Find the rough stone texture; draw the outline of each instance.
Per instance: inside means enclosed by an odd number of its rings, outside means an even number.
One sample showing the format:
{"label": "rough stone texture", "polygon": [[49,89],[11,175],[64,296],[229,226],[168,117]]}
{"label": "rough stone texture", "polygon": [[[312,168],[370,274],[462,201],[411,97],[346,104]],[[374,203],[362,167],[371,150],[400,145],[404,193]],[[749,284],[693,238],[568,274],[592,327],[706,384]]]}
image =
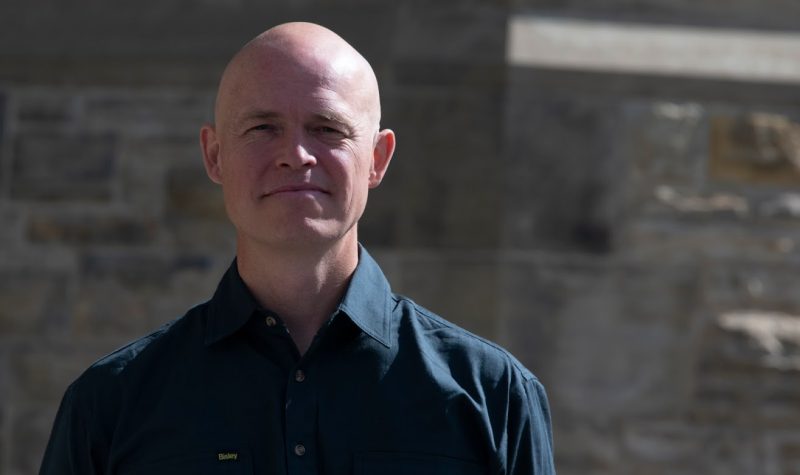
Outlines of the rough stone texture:
{"label": "rough stone texture", "polygon": [[12,0],[0,6],[0,440],[0,474],[35,474],[62,391],[88,364],[127,341],[151,331],[209,297],[235,252],[235,240],[217,188],[205,177],[198,146],[198,126],[211,120],[216,80],[227,58],[247,39],[268,25],[301,17],[333,26],[372,62],[382,85],[384,125],[398,132],[398,149],[383,186],[373,192],[359,235],[399,291],[467,329],[505,345],[546,384],[552,405],[558,470],[561,475],[800,474],[800,293],[800,196],[798,164],[799,85],[509,67],[505,58],[507,18],[519,8],[564,17],[798,31],[796,2],[728,2],[668,0],[538,1],[450,0],[434,5],[403,1],[348,0],[332,5],[316,0],[195,2],[167,0],[124,6],[93,0],[77,10],[53,0],[34,3]]}
{"label": "rough stone texture", "polygon": [[[612,249],[622,204],[620,195],[625,192],[624,184],[614,183],[613,178],[622,168],[614,153],[614,138],[618,135],[615,130],[621,114],[616,104],[606,101],[555,98],[520,85],[510,88],[506,114],[506,156],[504,165],[507,187],[505,207],[505,245],[514,248],[545,248],[564,251],[573,250],[602,253]],[[581,130],[580,140],[573,138],[576,130]]]}
{"label": "rough stone texture", "polygon": [[11,429],[13,444],[8,450],[7,467],[5,473],[12,475],[38,473],[40,461],[28,455],[28,451],[43,453],[46,446],[46,442],[55,412],[53,405],[31,404],[27,404],[12,408],[11,419],[8,423]]}
{"label": "rough stone texture", "polygon": [[143,244],[154,239],[157,227],[154,221],[139,217],[130,217],[122,215],[112,216],[93,216],[89,214],[80,214],[72,215],[68,211],[50,214],[35,214],[29,217],[27,232],[27,238],[33,243],[61,242],[74,245],[111,243],[126,244]]}
{"label": "rough stone texture", "polygon": [[210,181],[199,162],[189,166],[178,167],[168,170],[166,178],[166,211],[167,215],[179,219],[210,219],[225,220],[226,218],[221,189]]}
{"label": "rough stone texture", "polygon": [[65,200],[102,201],[111,199],[114,173],[114,138],[108,135],[92,135],[64,136],[31,133],[18,135],[15,141],[10,192],[14,199],[23,200],[48,200],[52,201]]}
{"label": "rough stone texture", "polygon": [[715,117],[712,122],[711,151],[709,167],[710,176],[716,180],[773,185],[800,185],[800,124],[793,122],[784,116],[760,113],[742,117]]}
{"label": "rough stone texture", "polygon": [[436,312],[447,316],[450,320],[479,335],[495,340],[499,338],[497,326],[499,319],[497,303],[496,261],[489,256],[457,253],[445,256],[426,253],[419,255],[411,255],[401,258],[401,264],[390,276],[393,287],[396,292],[409,296],[423,306],[436,307]]}
{"label": "rough stone texture", "polygon": [[[487,117],[497,117],[501,114],[500,96],[491,93],[480,95],[474,89],[446,90],[437,87],[411,93],[396,93],[390,97],[396,102],[386,124],[397,123],[399,146],[386,178],[386,188],[377,194],[379,209],[370,209],[364,228],[366,238],[375,228],[369,220],[391,214],[395,221],[393,238],[386,244],[407,247],[445,247],[474,248],[491,247],[497,245],[502,212],[500,195],[489,192],[498,188],[502,182],[503,168],[499,166],[497,154],[500,148],[499,125],[496,121],[487,121]],[[477,129],[486,132],[479,134],[469,134],[464,132]]]}
{"label": "rough stone texture", "polygon": [[63,327],[68,313],[65,307],[67,303],[68,280],[69,276],[44,271],[30,270],[19,270],[11,271],[7,270],[0,275],[0,299],[3,303],[0,313],[0,333],[5,335],[18,334],[26,334],[33,335],[45,331],[52,331],[53,327]]}
{"label": "rough stone texture", "polygon": [[800,16],[800,6],[791,0],[774,0],[770,2],[770,8],[764,9],[764,4],[756,0],[737,0],[721,3],[717,0],[704,0],[698,1],[682,0],[517,0],[508,1],[514,8],[523,9],[535,8],[540,11],[567,13],[579,17],[599,17],[617,21],[633,21],[672,24],[687,24],[695,26],[706,26],[736,28],[755,28],[797,30],[797,23],[791,19]]}

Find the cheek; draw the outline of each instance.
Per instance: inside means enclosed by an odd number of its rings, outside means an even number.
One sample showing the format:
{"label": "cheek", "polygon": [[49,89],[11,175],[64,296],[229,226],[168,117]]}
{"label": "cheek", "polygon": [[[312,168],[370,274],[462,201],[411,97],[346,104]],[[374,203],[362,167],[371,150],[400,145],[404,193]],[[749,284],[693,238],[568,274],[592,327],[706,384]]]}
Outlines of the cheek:
{"label": "cheek", "polygon": [[245,183],[256,179],[260,176],[267,165],[265,158],[269,156],[268,152],[256,144],[247,144],[228,151],[227,158],[223,163],[223,174],[227,175],[228,181]]}
{"label": "cheek", "polygon": [[364,183],[368,183],[372,162],[372,150],[364,146],[358,147],[353,144],[349,144],[345,149],[347,164],[350,170],[351,181],[360,186]]}

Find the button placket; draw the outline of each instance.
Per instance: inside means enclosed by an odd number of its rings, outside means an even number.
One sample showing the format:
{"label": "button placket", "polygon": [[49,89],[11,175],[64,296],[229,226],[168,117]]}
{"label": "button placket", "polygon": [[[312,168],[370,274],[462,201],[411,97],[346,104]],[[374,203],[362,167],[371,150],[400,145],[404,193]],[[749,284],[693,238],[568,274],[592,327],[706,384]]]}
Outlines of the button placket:
{"label": "button placket", "polygon": [[316,426],[317,400],[312,381],[309,377],[308,368],[301,368],[297,366],[289,372],[286,393],[287,400],[292,402],[286,405],[285,416],[285,440],[288,466],[290,474],[301,474],[316,475],[317,471],[316,463],[317,457],[315,453]]}

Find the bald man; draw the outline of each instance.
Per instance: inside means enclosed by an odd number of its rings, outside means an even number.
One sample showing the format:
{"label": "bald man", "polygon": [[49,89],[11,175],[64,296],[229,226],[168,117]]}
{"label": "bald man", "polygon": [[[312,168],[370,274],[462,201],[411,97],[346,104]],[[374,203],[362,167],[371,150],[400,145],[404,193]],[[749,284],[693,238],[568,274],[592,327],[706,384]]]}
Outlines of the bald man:
{"label": "bald man", "polygon": [[377,81],[367,61],[338,35],[318,25],[291,23],[272,28],[242,47],[223,72],[215,107],[215,123],[203,126],[199,137],[208,178],[222,186],[226,210],[237,235],[236,257],[211,300],[188,311],[185,316],[96,362],[66,390],[42,465],[41,474],[318,474],[335,475],[554,474],[549,409],[540,381],[504,350],[459,328],[392,291],[381,270],[357,240],[357,224],[366,206],[368,191],[380,184],[395,150],[395,133],[380,127],[380,104]]}

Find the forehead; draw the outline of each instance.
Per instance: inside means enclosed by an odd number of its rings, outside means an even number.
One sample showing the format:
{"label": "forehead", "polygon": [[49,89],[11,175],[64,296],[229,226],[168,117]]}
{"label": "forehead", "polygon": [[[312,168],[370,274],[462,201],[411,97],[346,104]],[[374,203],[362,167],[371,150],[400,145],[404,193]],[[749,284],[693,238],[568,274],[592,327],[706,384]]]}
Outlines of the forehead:
{"label": "forehead", "polygon": [[255,111],[268,111],[279,114],[294,114],[301,113],[321,115],[333,115],[354,120],[367,111],[369,102],[367,89],[354,70],[345,61],[334,58],[329,60],[311,56],[304,58],[290,57],[281,52],[270,54],[252,54],[245,57],[229,79],[220,86],[221,112],[232,119],[250,115]]}

